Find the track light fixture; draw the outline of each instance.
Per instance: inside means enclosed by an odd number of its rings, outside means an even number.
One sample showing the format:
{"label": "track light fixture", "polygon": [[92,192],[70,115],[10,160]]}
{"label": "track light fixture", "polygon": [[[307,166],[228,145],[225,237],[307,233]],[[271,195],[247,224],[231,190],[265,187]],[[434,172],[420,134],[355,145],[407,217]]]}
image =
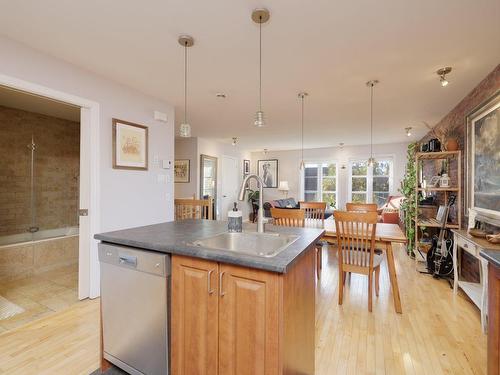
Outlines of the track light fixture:
{"label": "track light fixture", "polygon": [[411,133],[412,127],[406,127],[405,130],[407,136],[409,137],[413,134]]}
{"label": "track light fixture", "polygon": [[450,73],[452,71],[452,67],[445,67],[436,71],[436,73],[440,78],[440,82],[442,87],[448,86],[449,82],[446,78],[446,75]]}

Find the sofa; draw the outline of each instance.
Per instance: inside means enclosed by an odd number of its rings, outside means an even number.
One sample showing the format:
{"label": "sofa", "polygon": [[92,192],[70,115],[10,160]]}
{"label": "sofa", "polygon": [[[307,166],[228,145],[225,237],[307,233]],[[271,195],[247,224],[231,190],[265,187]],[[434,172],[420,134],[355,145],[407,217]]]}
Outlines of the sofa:
{"label": "sofa", "polygon": [[298,203],[296,202],[294,198],[284,198],[286,199],[281,199],[269,201],[264,203],[264,216],[267,217],[271,217],[271,213],[270,211],[272,207],[277,208],[289,208],[298,209],[299,207]]}
{"label": "sofa", "polygon": [[399,224],[400,220],[400,207],[401,203],[404,198],[403,196],[392,196],[390,195],[387,199],[386,203],[380,208],[379,207],[378,213],[380,218],[380,222],[387,223],[395,224]]}

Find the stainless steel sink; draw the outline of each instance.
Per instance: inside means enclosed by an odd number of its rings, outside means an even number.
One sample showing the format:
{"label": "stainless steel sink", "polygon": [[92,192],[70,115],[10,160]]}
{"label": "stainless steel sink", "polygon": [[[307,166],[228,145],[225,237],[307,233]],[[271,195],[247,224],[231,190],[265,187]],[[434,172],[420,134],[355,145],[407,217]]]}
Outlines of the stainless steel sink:
{"label": "stainless steel sink", "polygon": [[233,252],[237,252],[265,257],[273,257],[285,249],[299,238],[299,236],[293,235],[287,235],[275,233],[260,233],[252,232],[232,233],[226,232],[214,236],[198,240],[190,244],[194,246]]}

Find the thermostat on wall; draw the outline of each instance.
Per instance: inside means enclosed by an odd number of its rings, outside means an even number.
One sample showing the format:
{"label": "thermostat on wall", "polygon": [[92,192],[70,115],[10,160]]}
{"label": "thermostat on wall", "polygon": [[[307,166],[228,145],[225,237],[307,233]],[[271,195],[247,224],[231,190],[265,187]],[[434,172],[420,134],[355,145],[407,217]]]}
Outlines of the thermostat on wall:
{"label": "thermostat on wall", "polygon": [[154,111],[154,119],[160,121],[167,122],[167,114],[159,111]]}

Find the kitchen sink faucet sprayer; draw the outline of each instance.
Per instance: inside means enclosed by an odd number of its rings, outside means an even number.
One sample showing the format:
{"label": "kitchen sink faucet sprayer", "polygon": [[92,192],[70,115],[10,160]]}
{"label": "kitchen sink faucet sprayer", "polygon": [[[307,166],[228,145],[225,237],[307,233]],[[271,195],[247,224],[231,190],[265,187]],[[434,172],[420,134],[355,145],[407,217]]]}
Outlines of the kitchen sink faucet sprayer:
{"label": "kitchen sink faucet sprayer", "polygon": [[257,223],[257,233],[264,233],[264,224],[267,223],[267,219],[264,218],[263,197],[263,191],[264,183],[261,177],[255,174],[248,174],[244,179],[240,188],[239,195],[239,201],[243,201],[245,198],[246,187],[249,180],[253,178],[257,181],[259,190],[259,205]]}

